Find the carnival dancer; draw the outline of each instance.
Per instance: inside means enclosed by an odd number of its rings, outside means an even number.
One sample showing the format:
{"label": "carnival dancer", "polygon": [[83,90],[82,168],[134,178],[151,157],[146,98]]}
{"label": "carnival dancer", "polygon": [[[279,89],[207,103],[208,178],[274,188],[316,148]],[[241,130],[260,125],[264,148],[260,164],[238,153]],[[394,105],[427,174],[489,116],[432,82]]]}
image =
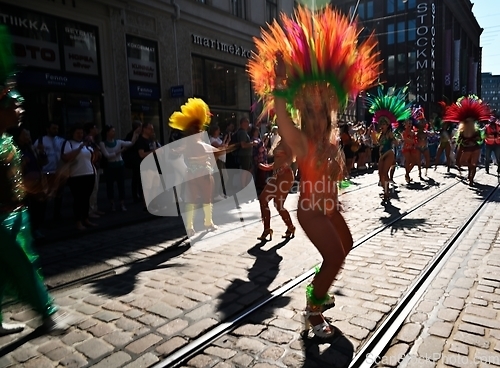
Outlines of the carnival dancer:
{"label": "carnival dancer", "polygon": [[212,231],[218,229],[212,219],[213,203],[214,181],[213,175],[215,162],[212,162],[215,154],[222,151],[202,141],[202,137],[201,133],[209,126],[211,118],[209,107],[204,101],[198,98],[189,98],[187,103],[181,106],[181,112],[177,111],[172,114],[169,120],[169,126],[182,132],[186,136],[191,136],[195,138],[192,145],[182,148],[187,169],[185,188],[186,216],[186,225],[188,237],[193,237],[196,233],[194,229],[194,212],[197,205],[201,205],[204,213],[204,226],[207,231]]}
{"label": "carnival dancer", "polygon": [[380,156],[378,166],[380,184],[383,188],[383,197],[384,201],[390,201],[390,196],[389,185],[392,180],[393,170],[395,163],[395,157],[394,146],[397,142],[395,138],[392,130],[399,128],[399,121],[404,121],[410,118],[411,112],[409,105],[406,101],[406,92],[407,88],[399,89],[391,94],[384,94],[382,87],[379,87],[377,95],[367,94],[366,100],[370,106],[369,112],[374,115],[373,122],[377,124],[379,131],[378,140],[380,147]]}
{"label": "carnival dancer", "polygon": [[491,160],[491,154],[494,153],[496,159],[497,165],[497,175],[500,175],[500,125],[496,117],[493,114],[490,118],[488,123],[485,127],[485,170],[489,175],[489,167]]}
{"label": "carnival dancer", "polygon": [[[306,332],[312,324],[312,332],[319,337],[333,337],[334,329],[325,319],[322,313],[325,304],[331,302],[328,291],[340,269],[353,244],[351,233],[338,208],[338,184],[345,169],[345,163],[338,141],[337,112],[347,104],[348,99],[374,84],[379,74],[380,63],[375,52],[376,42],[372,35],[362,43],[358,42],[359,29],[345,16],[329,7],[314,12],[300,6],[295,10],[295,20],[282,14],[281,19],[283,27],[275,20],[268,31],[262,31],[262,39],[255,39],[257,51],[249,62],[249,72],[256,92],[264,101],[274,95],[277,120],[281,135],[296,156],[301,178],[297,217],[304,231],[323,257],[323,263],[307,289],[307,307],[304,313]],[[297,109],[300,115],[300,130],[296,128],[288,112],[287,103]]]}
{"label": "carnival dancer", "polygon": [[428,125],[425,116],[424,111],[422,107],[416,107],[412,109],[412,115],[413,119],[417,122],[417,148],[419,152],[418,167],[419,174],[419,178],[422,179],[422,172],[421,168],[422,160],[422,156],[424,157],[425,169],[425,177],[428,173],[428,169],[430,165],[429,138],[429,134]]}
{"label": "carnival dancer", "polygon": [[460,159],[461,163],[456,162],[458,166],[464,164],[468,166],[468,174],[469,186],[474,186],[474,179],[480,154],[481,146],[483,139],[483,134],[478,125],[479,122],[488,121],[491,115],[488,105],[474,95],[460,98],[448,108],[443,120],[456,123],[459,123],[457,144],[461,150]]}
{"label": "carnival dancer", "polygon": [[437,115],[434,120],[434,130],[439,132],[439,144],[436,155],[435,160],[435,171],[440,161],[440,159],[443,152],[445,153],[446,164],[447,168],[447,172],[450,172],[451,162],[451,143],[452,135],[454,128],[454,124],[442,120],[442,118],[446,113],[447,106],[445,102],[442,101],[438,103],[441,107],[441,113]]}
{"label": "carnival dancer", "polygon": [[[21,106],[23,99],[15,89],[15,82],[13,78],[14,67],[10,38],[5,27],[0,25],[0,198],[0,251],[2,255],[0,259],[0,301],[5,294],[10,294],[31,305],[43,318],[43,328],[49,331],[63,331],[67,329],[72,318],[68,315],[59,313],[44,284],[38,262],[38,256],[32,248],[32,238],[28,211],[23,202],[26,193],[23,185],[21,163],[21,151],[13,144],[13,137],[6,135],[7,129],[17,126],[20,121]],[[14,333],[22,331],[26,325],[5,323],[0,312],[0,335]]]}
{"label": "carnival dancer", "polygon": [[417,139],[415,130],[413,128],[413,124],[410,118],[404,121],[404,130],[402,134],[402,145],[403,143],[402,151],[404,158],[405,173],[405,179],[407,183],[410,183],[412,179],[411,180],[410,174],[413,168],[418,165],[420,157],[419,151],[417,149]]}
{"label": "carnival dancer", "polygon": [[264,231],[258,240],[267,240],[268,235],[272,241],[273,231],[270,226],[271,216],[269,206],[269,202],[273,200],[276,209],[287,227],[287,229],[283,238],[290,238],[294,236],[295,232],[295,227],[293,224],[289,213],[284,206],[285,201],[294,182],[294,175],[291,166],[293,159],[293,154],[291,149],[285,142],[283,138],[274,149],[274,161],[270,164],[260,164],[260,168],[265,171],[273,171],[273,175],[269,180],[259,196],[262,220],[264,225]]}

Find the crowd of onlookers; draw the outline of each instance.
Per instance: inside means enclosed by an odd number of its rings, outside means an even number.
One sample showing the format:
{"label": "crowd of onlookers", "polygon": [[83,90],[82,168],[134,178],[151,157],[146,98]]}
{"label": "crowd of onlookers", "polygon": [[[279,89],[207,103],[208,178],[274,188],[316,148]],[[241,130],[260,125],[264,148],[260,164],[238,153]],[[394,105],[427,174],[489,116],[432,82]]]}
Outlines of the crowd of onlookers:
{"label": "crowd of onlookers", "polygon": [[[156,138],[153,124],[135,121],[125,139],[117,139],[114,126],[106,125],[99,131],[95,123],[77,124],[71,126],[67,140],[59,136],[59,126],[53,122],[47,125],[45,134],[32,143],[29,131],[21,126],[10,131],[23,154],[23,172],[27,195],[28,206],[31,216],[33,235],[37,238],[43,237],[41,229],[47,216],[47,202],[52,202],[54,220],[61,219],[62,197],[67,186],[73,196],[73,211],[76,228],[80,230],[96,226],[95,220],[109,211],[127,211],[126,202],[125,177],[131,177],[131,195],[134,202],[142,203],[146,211],[141,181],[140,164],[144,158],[161,145]],[[221,175],[214,176],[219,182],[220,193],[213,193],[216,200],[226,196],[232,187],[242,187],[253,177],[258,192],[263,189],[271,172],[260,169],[259,165],[273,163],[273,150],[281,140],[278,127],[271,124],[258,122],[252,126],[248,118],[242,118],[237,126],[231,121],[223,130],[216,124],[212,124],[207,131],[212,146],[222,149],[229,147],[233,148],[217,158],[217,166]],[[343,148],[348,170],[347,177],[355,171],[364,171],[377,166],[379,152],[376,132],[373,125],[362,123],[343,123],[339,125],[339,143]],[[439,142],[439,132],[430,128],[427,132],[431,161],[436,162],[436,153]],[[228,177],[226,169],[239,169],[248,174],[236,177],[243,183],[233,183],[234,178]],[[107,203],[98,203],[99,182],[105,182]],[[173,141],[182,138],[182,132],[172,130],[169,140]],[[401,147],[396,147],[397,162],[402,165]]]}

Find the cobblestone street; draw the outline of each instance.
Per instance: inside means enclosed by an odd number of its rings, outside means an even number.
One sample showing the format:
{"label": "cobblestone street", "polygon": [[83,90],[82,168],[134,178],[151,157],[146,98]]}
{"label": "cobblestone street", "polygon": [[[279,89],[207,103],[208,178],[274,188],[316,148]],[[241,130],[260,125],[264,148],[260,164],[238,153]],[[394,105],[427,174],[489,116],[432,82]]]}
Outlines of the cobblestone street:
{"label": "cobblestone street", "polygon": [[[246,225],[244,238],[231,238],[230,231],[221,237],[215,236],[191,246],[182,240],[185,232],[177,227],[168,227],[159,220],[120,230],[123,246],[118,257],[113,250],[88,254],[88,263],[99,264],[99,270],[111,270],[110,274],[86,283],[53,292],[58,304],[77,319],[69,332],[63,336],[28,337],[40,323],[31,310],[16,305],[7,309],[4,319],[27,322],[29,326],[24,333],[0,338],[0,350],[10,349],[8,354],[0,358],[0,367],[147,367],[159,362],[212,328],[318,264],[321,258],[299,227],[294,239],[287,242],[280,239],[285,227],[272,207],[275,239],[262,245],[256,239],[263,229],[259,221]],[[497,183],[497,178],[479,171],[475,189],[440,171],[429,171],[429,179],[395,187],[391,204],[383,206],[380,201],[376,175],[366,175],[353,179],[354,184],[341,195],[347,221],[356,241],[448,186],[450,189],[353,250],[350,254],[332,290],[336,295],[336,307],[325,313],[342,333],[334,342],[301,338],[302,323],[301,314],[305,304],[304,285],[279,298],[269,306],[252,315],[236,330],[223,337],[186,363],[186,367],[346,367],[354,354],[371,335],[434,256]],[[498,195],[465,239],[401,331],[387,355],[396,357],[409,354],[404,363],[412,367],[424,367],[450,363],[441,353],[453,356],[485,357],[496,348],[496,309],[500,302],[495,298],[498,281],[496,238],[499,220]],[[46,270],[48,286],[57,286],[83,270],[48,266]],[[64,254],[62,243],[42,251],[42,256],[48,258]],[[242,205],[242,211],[259,219],[259,204],[254,202]],[[285,207],[296,208],[297,195],[290,195]],[[404,182],[398,169],[395,181]],[[103,244],[114,236],[115,232],[102,240]],[[165,242],[163,232],[171,232]],[[23,345],[14,345],[25,337]],[[297,223],[294,210],[291,217]]]}

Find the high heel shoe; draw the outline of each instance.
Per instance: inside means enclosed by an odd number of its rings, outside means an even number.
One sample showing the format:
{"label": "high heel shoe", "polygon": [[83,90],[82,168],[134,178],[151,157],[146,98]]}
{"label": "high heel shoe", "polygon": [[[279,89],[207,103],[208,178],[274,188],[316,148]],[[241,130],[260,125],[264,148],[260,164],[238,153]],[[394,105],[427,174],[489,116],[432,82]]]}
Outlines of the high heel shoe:
{"label": "high heel shoe", "polygon": [[293,226],[289,226],[286,231],[285,233],[286,234],[281,237],[283,238],[293,238],[295,233],[296,228]]}
{"label": "high heel shoe", "polygon": [[[322,315],[322,306],[308,305],[306,309],[303,313],[304,321],[304,333],[307,334],[311,328],[314,335],[321,338],[328,338],[334,336],[334,330],[332,326],[326,321]],[[309,319],[314,316],[322,316],[323,322],[317,325],[312,325]]]}
{"label": "high heel shoe", "polygon": [[256,238],[259,240],[263,241],[267,241],[267,237],[269,234],[269,241],[272,241],[273,231],[272,229],[265,229],[260,237]]}
{"label": "high heel shoe", "polygon": [[332,294],[327,294],[328,298],[326,302],[323,305],[323,311],[328,310],[326,309],[330,309],[334,307],[335,307],[335,296]]}

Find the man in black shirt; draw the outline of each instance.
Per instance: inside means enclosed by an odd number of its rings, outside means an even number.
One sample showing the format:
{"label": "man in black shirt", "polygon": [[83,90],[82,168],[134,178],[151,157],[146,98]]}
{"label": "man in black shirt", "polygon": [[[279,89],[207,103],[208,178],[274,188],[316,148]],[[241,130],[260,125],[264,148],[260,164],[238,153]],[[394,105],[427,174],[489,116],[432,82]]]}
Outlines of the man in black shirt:
{"label": "man in black shirt", "polygon": [[249,126],[249,122],[248,118],[242,118],[240,121],[240,128],[236,133],[238,142],[240,146],[238,150],[238,160],[240,168],[243,172],[241,178],[242,180],[241,185],[242,185],[241,189],[245,187],[249,183],[252,176],[252,149],[255,144],[250,138],[248,132]]}
{"label": "man in black shirt", "polygon": [[[137,140],[134,147],[137,153],[138,164],[133,169],[137,171],[132,175],[137,175],[138,181],[140,185],[140,189],[142,193],[142,183],[140,173],[140,164],[145,157],[155,150],[155,146],[152,140],[154,133],[154,128],[152,124],[148,122],[142,124],[142,133]],[[146,208],[143,194],[144,207]]]}

